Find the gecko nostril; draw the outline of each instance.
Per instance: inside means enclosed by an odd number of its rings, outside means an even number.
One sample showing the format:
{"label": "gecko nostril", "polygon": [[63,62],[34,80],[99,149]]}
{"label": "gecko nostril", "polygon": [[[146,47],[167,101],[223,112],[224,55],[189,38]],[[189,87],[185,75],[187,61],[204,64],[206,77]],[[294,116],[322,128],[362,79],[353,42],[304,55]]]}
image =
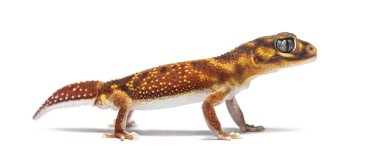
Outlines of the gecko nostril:
{"label": "gecko nostril", "polygon": [[306,48],[306,50],[309,54],[314,55],[318,54],[317,53],[317,49],[312,45],[308,45]]}
{"label": "gecko nostril", "polygon": [[310,46],[307,46],[306,50],[311,53],[316,53],[316,50],[314,46],[312,45],[308,45]]}

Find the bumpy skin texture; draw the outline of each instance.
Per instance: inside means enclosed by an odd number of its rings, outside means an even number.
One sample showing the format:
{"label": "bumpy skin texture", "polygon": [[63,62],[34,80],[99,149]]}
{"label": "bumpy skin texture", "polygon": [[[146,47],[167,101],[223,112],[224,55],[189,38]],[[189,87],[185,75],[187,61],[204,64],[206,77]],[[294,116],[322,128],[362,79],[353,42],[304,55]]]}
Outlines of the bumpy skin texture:
{"label": "bumpy skin texture", "polygon": [[[105,137],[114,137],[122,139],[136,139],[136,134],[125,133],[125,127],[130,119],[129,113],[140,106],[158,101],[162,101],[173,102],[169,99],[175,99],[192,95],[207,96],[198,98],[203,101],[202,108],[206,122],[210,129],[218,138],[227,140],[239,138],[238,134],[233,133],[229,134],[223,132],[221,125],[214,111],[214,107],[225,101],[232,117],[242,132],[253,131],[264,131],[263,127],[246,124],[244,118],[243,114],[236,100],[235,95],[249,86],[250,81],[256,76],[277,70],[286,67],[297,65],[315,60],[317,51],[314,46],[307,42],[298,39],[294,34],[288,33],[280,33],[276,35],[262,37],[245,43],[226,53],[220,56],[206,59],[175,63],[161,66],[149,69],[123,78],[106,82],[88,82],[78,83],[78,87],[85,87],[92,86],[97,91],[90,94],[97,95],[93,97],[96,106],[103,108],[111,107],[119,111],[115,126],[115,133]],[[276,40],[294,40],[294,43],[285,44],[280,50],[276,48]],[[36,114],[35,116],[41,116],[39,112],[49,108],[53,104],[45,103]],[[60,94],[65,95],[65,93],[61,90],[52,95]],[[66,91],[71,92],[70,86]],[[284,52],[282,49],[292,50]],[[183,103],[175,103],[175,105],[180,105]],[[77,95],[76,100],[81,99]]]}

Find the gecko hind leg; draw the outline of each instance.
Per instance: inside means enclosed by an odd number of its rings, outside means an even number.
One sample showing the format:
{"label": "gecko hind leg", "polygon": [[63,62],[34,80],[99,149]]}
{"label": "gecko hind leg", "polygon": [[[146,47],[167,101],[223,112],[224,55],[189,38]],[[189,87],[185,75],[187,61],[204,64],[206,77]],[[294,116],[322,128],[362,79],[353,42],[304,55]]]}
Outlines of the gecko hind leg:
{"label": "gecko hind leg", "polygon": [[234,121],[239,127],[239,128],[242,133],[249,132],[261,132],[265,130],[266,129],[262,126],[257,126],[246,124],[243,113],[242,112],[235,97],[234,97],[230,100],[226,100],[226,104],[229,112]]}
{"label": "gecko hind leg", "polygon": [[124,139],[133,140],[138,139],[138,134],[133,132],[129,133],[125,131],[126,127],[128,114],[130,113],[130,106],[132,103],[132,101],[124,92],[120,91],[115,91],[110,95],[109,99],[112,101],[115,106],[119,107],[119,111],[116,120],[114,128],[114,133],[112,134],[106,134],[102,137],[109,138],[118,138],[123,141]]}

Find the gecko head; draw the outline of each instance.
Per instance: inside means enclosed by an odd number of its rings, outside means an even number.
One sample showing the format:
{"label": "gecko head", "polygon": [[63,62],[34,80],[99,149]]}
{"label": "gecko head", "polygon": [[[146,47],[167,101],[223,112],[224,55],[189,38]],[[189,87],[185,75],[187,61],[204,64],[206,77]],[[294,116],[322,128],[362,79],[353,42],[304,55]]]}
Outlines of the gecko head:
{"label": "gecko head", "polygon": [[254,54],[253,58],[255,63],[259,65],[263,65],[272,68],[279,68],[297,65],[313,61],[315,60],[317,55],[317,51],[315,47],[311,44],[307,42],[297,38],[294,34],[290,33],[283,32],[276,35],[262,37],[254,40],[255,44]]}

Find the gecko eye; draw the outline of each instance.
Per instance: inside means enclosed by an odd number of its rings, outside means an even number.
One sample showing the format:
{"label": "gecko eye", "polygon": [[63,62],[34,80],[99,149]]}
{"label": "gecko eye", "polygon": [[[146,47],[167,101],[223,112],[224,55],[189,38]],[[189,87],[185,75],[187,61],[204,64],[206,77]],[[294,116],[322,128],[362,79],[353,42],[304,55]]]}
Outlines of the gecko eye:
{"label": "gecko eye", "polygon": [[277,39],[275,42],[275,46],[276,50],[277,50],[284,53],[289,53],[293,51],[294,51],[295,47],[295,40],[292,38],[286,38],[284,39]]}

